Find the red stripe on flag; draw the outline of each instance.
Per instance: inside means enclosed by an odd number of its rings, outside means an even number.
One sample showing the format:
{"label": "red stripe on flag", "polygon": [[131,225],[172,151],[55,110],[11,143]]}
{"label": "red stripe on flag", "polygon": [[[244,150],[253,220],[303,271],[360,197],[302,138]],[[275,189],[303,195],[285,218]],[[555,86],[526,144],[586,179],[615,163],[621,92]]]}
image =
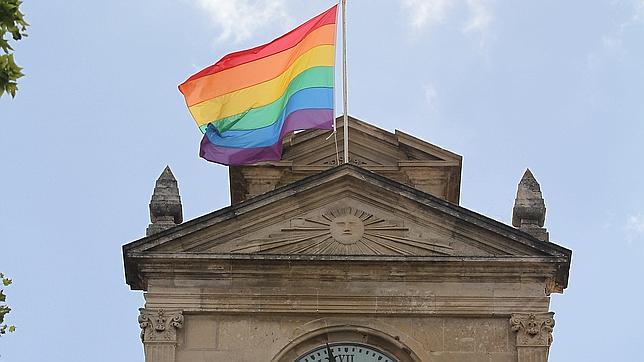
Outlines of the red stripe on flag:
{"label": "red stripe on flag", "polygon": [[300,42],[310,33],[314,30],[322,26],[330,24],[335,24],[336,20],[337,4],[325,12],[315,17],[296,28],[290,32],[266,44],[250,49],[228,54],[216,63],[204,69],[188,78],[184,83],[209,75],[269,56],[273,55],[296,46]]}

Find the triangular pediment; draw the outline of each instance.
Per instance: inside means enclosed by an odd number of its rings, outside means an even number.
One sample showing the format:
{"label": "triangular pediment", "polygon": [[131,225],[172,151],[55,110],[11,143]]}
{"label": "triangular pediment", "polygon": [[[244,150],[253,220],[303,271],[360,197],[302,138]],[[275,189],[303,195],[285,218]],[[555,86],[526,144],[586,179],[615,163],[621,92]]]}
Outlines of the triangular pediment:
{"label": "triangular pediment", "polygon": [[479,257],[514,256],[543,257],[564,255],[566,250],[551,243],[545,243],[513,228],[432,196],[351,165],[343,165],[261,196],[191,221],[161,233],[127,245],[125,249],[133,252],[174,253],[292,255],[386,256]]}
{"label": "triangular pediment", "polygon": [[248,235],[220,244],[209,245],[205,250],[209,252],[274,254],[347,255],[408,255],[454,255],[454,246],[437,232],[430,232],[425,228],[412,225],[407,221],[360,202],[354,198],[346,198],[272,226],[269,230],[265,229],[257,233]]}
{"label": "triangular pediment", "polygon": [[[400,183],[417,189],[454,203],[459,203],[462,157],[456,154],[397,130],[393,133],[348,116],[348,145],[349,163],[373,172]],[[241,202],[337,166],[344,163],[344,119],[340,117],[336,120],[338,132],[334,134],[327,130],[309,130],[288,135],[283,141],[282,161],[268,162],[255,165],[239,166],[230,167],[231,197],[233,203]]]}
{"label": "triangular pediment", "polygon": [[[350,163],[368,169],[374,169],[390,167],[397,167],[400,163],[413,162],[445,163],[451,165],[460,164],[462,158],[456,154],[397,130],[393,133],[349,116],[348,120],[349,140],[349,151]],[[344,138],[343,126],[344,122],[343,117],[338,117],[337,122],[338,131],[336,135],[330,137],[330,131],[309,131],[292,134],[284,140],[283,162],[289,162],[298,167],[332,167],[337,165],[337,159],[343,164]]]}

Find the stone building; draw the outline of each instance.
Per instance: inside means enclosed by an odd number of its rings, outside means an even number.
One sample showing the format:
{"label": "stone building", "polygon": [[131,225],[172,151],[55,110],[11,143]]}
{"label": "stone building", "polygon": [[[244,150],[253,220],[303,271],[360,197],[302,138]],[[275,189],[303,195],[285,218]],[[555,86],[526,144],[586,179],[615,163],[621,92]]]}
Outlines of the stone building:
{"label": "stone building", "polygon": [[[399,131],[391,133],[350,117],[350,162],[344,165],[328,132],[312,131],[298,133],[284,140],[283,161],[253,166],[229,167],[232,205],[184,223],[177,181],[168,167],[158,179],[150,205],[151,221],[146,237],[123,246],[126,280],[131,289],[144,291],[145,305],[140,311],[139,322],[147,362],[273,361],[277,362],[328,361],[467,362],[471,361],[546,362],[555,322],[549,307],[551,293],[562,293],[567,286],[572,251],[550,242],[544,225],[546,208],[537,181],[528,170],[519,183],[511,227],[459,206],[462,157]],[[342,134],[338,134],[339,152],[342,156]]]}

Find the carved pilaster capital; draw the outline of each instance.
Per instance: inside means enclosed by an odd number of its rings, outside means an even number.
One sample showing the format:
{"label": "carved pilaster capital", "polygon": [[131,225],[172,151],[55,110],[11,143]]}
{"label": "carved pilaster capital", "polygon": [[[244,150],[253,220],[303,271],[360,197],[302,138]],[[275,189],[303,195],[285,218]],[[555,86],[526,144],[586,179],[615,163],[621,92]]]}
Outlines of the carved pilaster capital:
{"label": "carved pilaster capital", "polygon": [[517,346],[522,347],[549,347],[552,342],[552,333],[555,323],[553,318],[554,314],[552,311],[547,313],[520,313],[511,315],[510,322],[512,330],[517,333]]}
{"label": "carved pilaster capital", "polygon": [[140,309],[140,313],[138,320],[141,330],[141,336],[142,342],[166,342],[175,343],[177,340],[177,330],[183,327],[184,318],[181,311],[167,311],[163,309],[153,310]]}

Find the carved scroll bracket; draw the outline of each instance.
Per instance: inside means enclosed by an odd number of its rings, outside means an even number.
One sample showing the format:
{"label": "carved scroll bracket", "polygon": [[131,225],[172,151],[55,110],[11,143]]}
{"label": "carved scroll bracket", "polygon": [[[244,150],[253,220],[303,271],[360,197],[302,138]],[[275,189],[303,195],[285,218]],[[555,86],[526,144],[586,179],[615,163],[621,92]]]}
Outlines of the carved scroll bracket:
{"label": "carved scroll bracket", "polygon": [[156,310],[152,310],[140,309],[140,313],[138,320],[141,330],[141,336],[142,342],[156,342],[177,343],[177,330],[183,327],[184,318],[181,311],[170,311],[162,309]]}
{"label": "carved scroll bracket", "polygon": [[527,313],[513,314],[510,319],[510,322],[512,330],[517,333],[517,347],[549,347],[553,341],[552,333],[555,323],[553,318],[554,314],[552,311],[547,313]]}

